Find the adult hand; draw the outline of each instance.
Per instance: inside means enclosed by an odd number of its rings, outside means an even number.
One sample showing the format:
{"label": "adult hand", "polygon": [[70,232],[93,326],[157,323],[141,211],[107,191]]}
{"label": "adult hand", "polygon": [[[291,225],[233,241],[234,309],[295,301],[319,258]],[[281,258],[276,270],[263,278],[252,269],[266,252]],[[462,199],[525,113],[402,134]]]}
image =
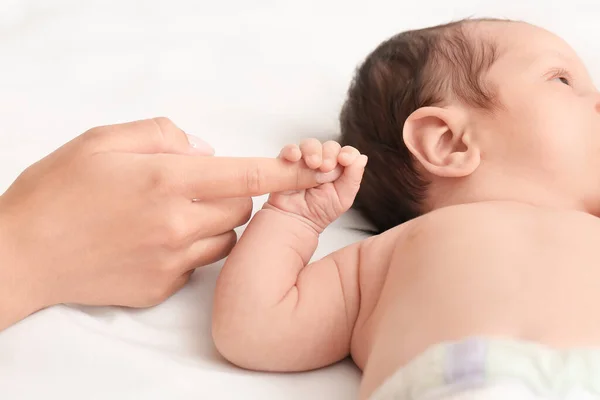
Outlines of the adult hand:
{"label": "adult hand", "polygon": [[243,224],[249,219],[252,207],[251,196],[281,191],[312,187],[317,184],[317,174],[307,168],[272,158],[233,158],[213,157],[210,147],[195,139],[196,147],[191,146],[187,135],[165,117],[122,124],[93,128],[24,171],[0,199],[0,330],[44,307],[62,303],[143,307],[154,305],[164,300],[185,284],[194,268],[214,262],[226,256],[236,242],[234,228]]}

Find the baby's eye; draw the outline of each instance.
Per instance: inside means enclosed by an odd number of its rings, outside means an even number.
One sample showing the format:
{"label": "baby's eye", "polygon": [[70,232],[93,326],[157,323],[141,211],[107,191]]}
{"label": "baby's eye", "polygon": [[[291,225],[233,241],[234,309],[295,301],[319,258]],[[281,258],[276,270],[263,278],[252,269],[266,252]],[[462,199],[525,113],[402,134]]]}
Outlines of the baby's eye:
{"label": "baby's eye", "polygon": [[558,80],[562,83],[566,85],[570,86],[570,82],[568,78],[564,77],[557,77],[553,79]]}
{"label": "baby's eye", "polygon": [[557,68],[552,72],[551,77],[550,77],[552,81],[558,81],[565,85],[570,86],[572,86],[572,82],[571,75],[566,69],[562,68]]}

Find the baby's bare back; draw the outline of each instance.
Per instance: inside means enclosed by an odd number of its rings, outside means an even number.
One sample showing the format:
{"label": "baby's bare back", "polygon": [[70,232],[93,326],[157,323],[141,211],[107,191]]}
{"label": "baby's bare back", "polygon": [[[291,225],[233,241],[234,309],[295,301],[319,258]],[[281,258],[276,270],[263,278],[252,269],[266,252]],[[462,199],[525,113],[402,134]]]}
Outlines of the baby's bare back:
{"label": "baby's bare back", "polygon": [[600,219],[578,212],[550,210],[512,203],[492,202],[450,207],[433,212],[372,239],[363,246],[360,269],[361,307],[352,341],[352,357],[364,371],[360,398],[365,398],[390,375],[429,346],[442,341],[453,340],[475,335],[500,336],[532,340],[559,347],[600,344]]}

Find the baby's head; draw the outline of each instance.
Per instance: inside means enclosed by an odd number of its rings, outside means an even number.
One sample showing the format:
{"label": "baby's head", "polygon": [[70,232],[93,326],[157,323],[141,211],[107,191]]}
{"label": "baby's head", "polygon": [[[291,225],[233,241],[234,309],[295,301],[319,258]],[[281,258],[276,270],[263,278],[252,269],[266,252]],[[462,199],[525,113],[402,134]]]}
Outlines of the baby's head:
{"label": "baby's head", "polygon": [[544,30],[525,23],[493,20],[467,20],[445,25],[402,33],[380,44],[367,58],[357,71],[340,117],[343,144],[354,146],[370,158],[356,204],[376,226],[378,230],[383,231],[429,211],[449,205],[496,200],[517,201],[538,205],[576,209],[596,214],[600,211],[600,96],[582,62],[571,47],[558,37]]}

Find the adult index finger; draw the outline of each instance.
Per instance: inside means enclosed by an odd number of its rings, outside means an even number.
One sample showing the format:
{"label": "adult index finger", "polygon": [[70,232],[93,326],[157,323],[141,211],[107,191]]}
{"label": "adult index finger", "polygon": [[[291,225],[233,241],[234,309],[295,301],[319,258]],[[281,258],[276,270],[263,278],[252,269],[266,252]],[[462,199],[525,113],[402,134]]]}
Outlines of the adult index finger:
{"label": "adult index finger", "polygon": [[310,169],[302,162],[292,163],[281,159],[269,158],[208,157],[174,155],[164,154],[159,156],[163,157],[164,168],[175,174],[181,185],[182,194],[192,199],[206,199],[257,196],[268,193],[311,188],[321,183],[334,181],[339,175],[339,171],[335,171],[325,174]]}

